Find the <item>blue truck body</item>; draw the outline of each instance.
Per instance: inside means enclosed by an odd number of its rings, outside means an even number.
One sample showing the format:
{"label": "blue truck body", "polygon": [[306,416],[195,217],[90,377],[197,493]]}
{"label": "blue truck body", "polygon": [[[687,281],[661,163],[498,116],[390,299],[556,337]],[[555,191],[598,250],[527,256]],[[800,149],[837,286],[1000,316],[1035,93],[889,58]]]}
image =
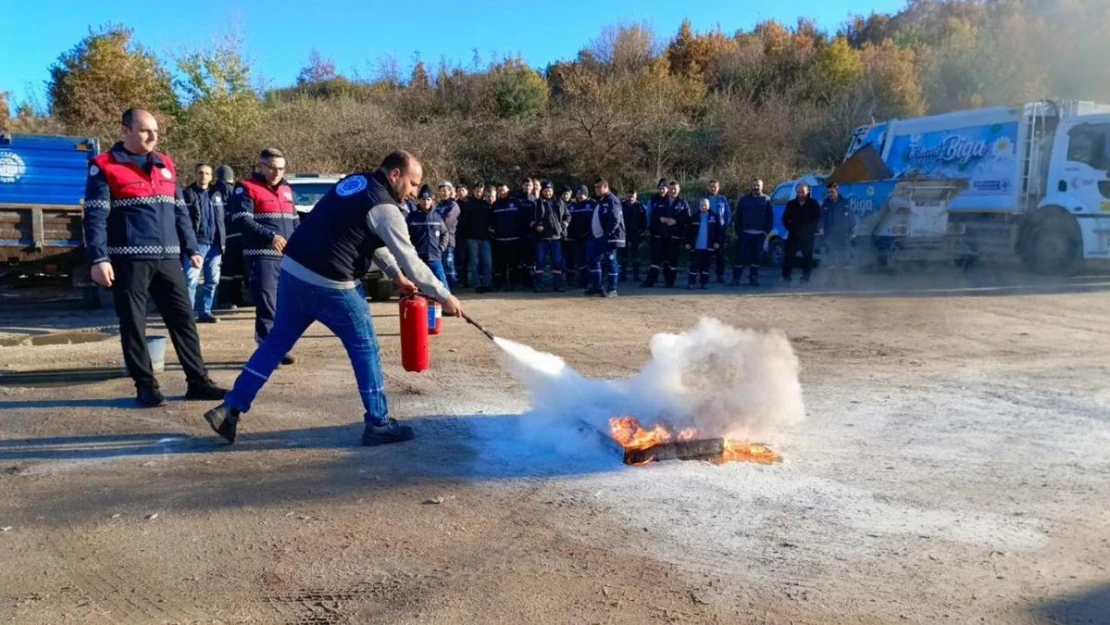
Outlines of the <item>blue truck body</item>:
{"label": "blue truck body", "polygon": [[17,266],[21,272],[40,267],[52,273],[71,273],[84,263],[82,223],[84,188],[90,160],[99,153],[99,144],[95,138],[59,136],[4,134],[0,136],[0,263],[9,267]]}

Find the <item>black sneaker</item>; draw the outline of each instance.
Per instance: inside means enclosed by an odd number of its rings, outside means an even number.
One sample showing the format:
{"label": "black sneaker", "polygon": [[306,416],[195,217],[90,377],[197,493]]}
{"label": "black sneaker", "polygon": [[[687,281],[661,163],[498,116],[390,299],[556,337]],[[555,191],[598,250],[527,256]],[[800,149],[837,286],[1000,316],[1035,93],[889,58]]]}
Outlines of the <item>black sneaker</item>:
{"label": "black sneaker", "polygon": [[399,424],[394,418],[389,418],[385,423],[380,425],[367,422],[361,440],[361,446],[374,446],[402,442],[413,439],[415,434],[412,427]]}
{"label": "black sneaker", "polygon": [[157,384],[151,385],[137,386],[136,401],[139,407],[146,408],[160,407],[166,405],[167,401]]}
{"label": "black sneaker", "polygon": [[215,324],[221,322],[217,317],[210,315],[203,315],[197,318],[197,323],[211,324]]}
{"label": "black sneaker", "polygon": [[290,365],[295,364],[296,360],[294,356],[288,355],[283,356],[280,362],[281,365]]}
{"label": "black sneaker", "polygon": [[208,411],[204,414],[204,418],[215,432],[230,444],[234,444],[237,433],[237,428],[240,412],[222,403],[220,405]]}
{"label": "black sneaker", "polygon": [[187,400],[211,401],[222,400],[227,392],[227,390],[215,384],[208,376],[197,382],[189,382],[185,398]]}

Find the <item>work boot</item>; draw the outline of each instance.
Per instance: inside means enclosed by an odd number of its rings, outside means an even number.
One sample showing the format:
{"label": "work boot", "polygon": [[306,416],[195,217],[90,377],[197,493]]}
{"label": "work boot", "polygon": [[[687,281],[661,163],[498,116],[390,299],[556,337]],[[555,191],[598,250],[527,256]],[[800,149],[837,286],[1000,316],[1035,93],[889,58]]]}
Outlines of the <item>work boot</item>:
{"label": "work boot", "polygon": [[291,355],[287,354],[283,356],[280,362],[281,365],[292,365],[296,363],[296,358]]}
{"label": "work boot", "polygon": [[188,386],[185,398],[187,400],[194,400],[209,401],[222,400],[226,394],[227,390],[215,384],[209,377],[205,376],[202,380],[188,382]]}
{"label": "work boot", "polygon": [[603,296],[607,298],[614,298],[618,297],[618,293],[616,289],[612,290],[611,290],[604,293]]}
{"label": "work boot", "polygon": [[389,418],[384,424],[375,424],[367,421],[361,440],[361,446],[374,446],[407,441],[413,439],[415,434],[412,427],[399,424],[394,418]]}
{"label": "work boot", "polygon": [[221,322],[218,318],[212,315],[201,315],[195,320],[199,323],[210,324],[215,324]]}
{"label": "work boot", "polygon": [[156,382],[148,385],[143,385],[137,386],[136,399],[137,404],[142,408],[149,408],[158,407],[166,405],[167,401]]}
{"label": "work boot", "polygon": [[230,444],[235,443],[240,412],[224,403],[221,404],[205,413],[204,418],[213,430]]}

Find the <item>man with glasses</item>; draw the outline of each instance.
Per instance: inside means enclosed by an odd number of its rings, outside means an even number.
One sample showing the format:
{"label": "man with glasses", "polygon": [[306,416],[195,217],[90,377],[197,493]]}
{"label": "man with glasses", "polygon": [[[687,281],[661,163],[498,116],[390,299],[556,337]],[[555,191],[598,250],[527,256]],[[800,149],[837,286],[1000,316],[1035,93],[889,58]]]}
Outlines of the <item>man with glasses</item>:
{"label": "man with glasses", "polygon": [[[286,163],[283,153],[274,147],[262,150],[256,170],[250,177],[239,182],[232,196],[231,211],[232,217],[242,235],[243,256],[246,261],[251,294],[256,306],[255,339],[260,345],[273,328],[281,261],[287,241],[299,223],[292,190],[284,178]],[[292,365],[296,360],[288,354],[281,359],[281,364]]]}

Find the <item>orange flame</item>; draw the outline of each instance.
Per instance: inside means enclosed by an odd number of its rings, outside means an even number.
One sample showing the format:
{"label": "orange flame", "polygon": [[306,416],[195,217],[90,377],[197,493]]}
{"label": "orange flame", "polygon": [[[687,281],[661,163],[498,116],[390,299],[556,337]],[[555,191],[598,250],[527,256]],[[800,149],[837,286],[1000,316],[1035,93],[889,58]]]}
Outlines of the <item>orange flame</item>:
{"label": "orange flame", "polygon": [[[650,429],[644,428],[636,418],[629,416],[610,418],[611,437],[627,450],[642,450],[667,443],[674,439],[681,441],[693,440],[698,435],[694,428],[683,429],[675,436],[665,426],[658,424]],[[724,453],[713,462],[717,464],[736,461],[769,464],[781,462],[781,456],[764,444],[750,443],[724,438]],[[652,462],[654,457],[636,465],[640,466]]]}

